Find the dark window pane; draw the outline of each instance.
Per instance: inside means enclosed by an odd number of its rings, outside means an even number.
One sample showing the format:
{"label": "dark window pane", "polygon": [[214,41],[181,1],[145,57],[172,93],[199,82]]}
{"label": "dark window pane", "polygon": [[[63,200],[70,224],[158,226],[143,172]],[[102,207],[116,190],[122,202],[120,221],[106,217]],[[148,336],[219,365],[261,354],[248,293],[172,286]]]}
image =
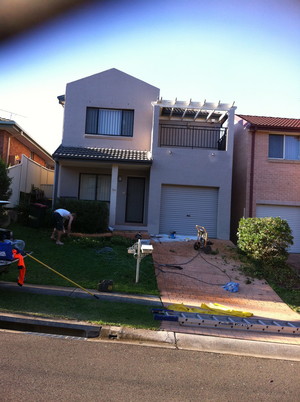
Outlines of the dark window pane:
{"label": "dark window pane", "polygon": [[134,114],[133,111],[127,110],[129,111],[123,111],[122,130],[122,135],[125,136],[132,136],[133,134],[133,118]]}
{"label": "dark window pane", "polygon": [[86,127],[85,132],[91,134],[97,134],[98,118],[98,109],[94,108],[87,108],[86,121]]}
{"label": "dark window pane", "polygon": [[272,158],[283,158],[283,142],[284,136],[280,135],[269,135],[269,157]]}

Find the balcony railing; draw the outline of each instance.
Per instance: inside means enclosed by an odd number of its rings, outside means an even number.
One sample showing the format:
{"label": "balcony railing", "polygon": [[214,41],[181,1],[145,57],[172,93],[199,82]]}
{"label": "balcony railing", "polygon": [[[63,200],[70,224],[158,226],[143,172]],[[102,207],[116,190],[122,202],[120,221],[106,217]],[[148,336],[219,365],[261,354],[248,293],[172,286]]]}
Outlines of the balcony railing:
{"label": "balcony railing", "polygon": [[222,150],[226,150],[226,140],[227,128],[216,128],[193,126],[163,125],[160,125],[159,140],[159,146],[179,147],[200,148],[205,148]]}

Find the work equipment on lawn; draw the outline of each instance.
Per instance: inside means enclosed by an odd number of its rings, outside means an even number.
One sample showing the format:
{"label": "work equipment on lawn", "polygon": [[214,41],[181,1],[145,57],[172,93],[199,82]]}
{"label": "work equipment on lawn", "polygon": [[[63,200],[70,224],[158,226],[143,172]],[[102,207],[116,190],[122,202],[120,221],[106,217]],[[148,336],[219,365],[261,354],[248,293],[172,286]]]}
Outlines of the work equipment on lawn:
{"label": "work equipment on lawn", "polygon": [[24,247],[25,249],[25,242],[22,240],[18,240],[13,238],[13,232],[7,229],[0,228],[0,273],[7,273],[9,268],[12,263],[18,262],[18,259],[14,258],[13,251],[14,249],[21,253],[25,257]]}
{"label": "work equipment on lawn", "polygon": [[203,251],[207,254],[211,253],[211,247],[208,241],[208,234],[206,230],[203,226],[197,225],[196,224],[197,234],[197,240],[194,244],[194,249],[196,250],[203,249]]}

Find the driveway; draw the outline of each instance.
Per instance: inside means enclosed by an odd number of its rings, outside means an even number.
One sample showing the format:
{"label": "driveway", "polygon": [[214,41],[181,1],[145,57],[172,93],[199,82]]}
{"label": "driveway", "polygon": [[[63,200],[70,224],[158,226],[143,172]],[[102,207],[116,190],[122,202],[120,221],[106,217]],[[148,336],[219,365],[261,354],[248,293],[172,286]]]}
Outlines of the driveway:
{"label": "driveway", "polygon": [[[253,318],[261,318],[293,322],[300,321],[300,315],[287,306],[265,281],[256,279],[250,282],[239,270],[240,262],[234,258],[234,244],[228,241],[212,239],[212,254],[205,254],[202,250],[198,251],[194,250],[194,240],[189,239],[178,241],[163,241],[159,238],[153,240],[153,257],[161,298],[165,307],[174,303],[182,303],[187,306],[200,307],[201,303],[218,303],[232,309],[253,313]],[[300,344],[300,338],[299,334],[293,336],[289,335],[260,333],[251,331],[212,329],[197,327],[180,326],[177,322],[161,321],[161,329],[187,333],[193,333],[234,338]],[[239,283],[239,291],[235,293],[225,290],[222,286],[229,282]]]}

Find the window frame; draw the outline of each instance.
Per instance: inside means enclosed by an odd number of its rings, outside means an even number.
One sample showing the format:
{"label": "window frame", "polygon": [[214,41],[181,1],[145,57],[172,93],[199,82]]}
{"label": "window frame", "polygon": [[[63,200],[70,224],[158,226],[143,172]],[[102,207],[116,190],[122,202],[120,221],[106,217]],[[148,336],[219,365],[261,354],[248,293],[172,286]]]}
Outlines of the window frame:
{"label": "window frame", "polygon": [[[117,137],[117,138],[124,137],[133,137],[134,125],[134,109],[125,109],[107,108],[87,107],[86,111],[85,134],[91,135]],[[100,112],[102,111],[121,112],[120,133],[118,134],[115,133],[99,132],[100,122]]]}
{"label": "window frame", "polygon": [[[98,195],[102,193],[99,190],[99,179],[101,176],[105,176],[110,178],[111,181],[111,175],[107,174],[97,173],[80,173],[79,176],[78,198],[80,200],[96,201],[109,203],[110,201],[111,187],[110,185],[109,192],[109,199],[98,199]],[[95,181],[94,193],[94,197],[93,199],[81,198],[82,176],[89,176],[94,177]]]}
{"label": "window frame", "polygon": [[[300,136],[296,135],[278,134],[272,134],[270,133],[268,137],[268,159],[275,160],[295,161],[300,161]],[[298,139],[298,158],[295,158],[287,157],[287,150],[286,141],[287,137],[294,137]],[[281,152],[282,156],[272,156],[270,155],[271,141],[271,137],[281,137],[282,139],[282,147]]]}

